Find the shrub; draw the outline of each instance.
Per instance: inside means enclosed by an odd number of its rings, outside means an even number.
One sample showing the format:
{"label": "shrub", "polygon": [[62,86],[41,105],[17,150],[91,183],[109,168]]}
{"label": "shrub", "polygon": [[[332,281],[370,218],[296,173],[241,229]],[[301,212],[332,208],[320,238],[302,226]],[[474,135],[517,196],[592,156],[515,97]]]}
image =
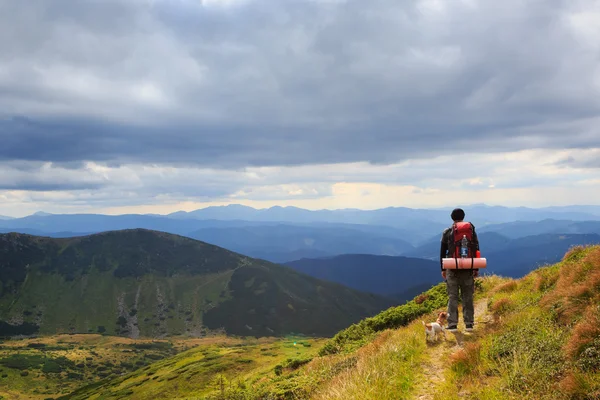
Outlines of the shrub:
{"label": "shrub", "polygon": [[283,371],[283,366],[279,364],[275,366],[274,371],[275,375],[279,376],[282,375]]}
{"label": "shrub", "polygon": [[47,373],[58,373],[62,372],[63,369],[62,369],[61,365],[53,360],[47,360],[44,364],[42,368],[42,372]]}
{"label": "shrub", "polygon": [[425,293],[427,298],[419,305],[413,300],[403,305],[388,309],[373,317],[365,319],[338,333],[320,349],[319,355],[333,354],[354,349],[360,347],[368,342],[376,332],[408,325],[411,322],[420,316],[428,313],[445,306],[448,300],[446,289],[446,285],[442,283],[432,288]]}
{"label": "shrub", "polygon": [[594,341],[588,344],[581,352],[577,361],[577,364],[582,370],[590,372],[600,372],[600,337],[597,337]]}
{"label": "shrub", "polygon": [[312,356],[308,358],[296,359],[287,359],[285,366],[286,368],[295,369],[299,368],[299,367],[308,363],[312,360]]}
{"label": "shrub", "polygon": [[41,364],[45,361],[44,357],[37,355],[30,355],[14,354],[10,356],[0,360],[0,364],[6,367],[13,369],[23,370],[30,369],[35,369],[39,368]]}

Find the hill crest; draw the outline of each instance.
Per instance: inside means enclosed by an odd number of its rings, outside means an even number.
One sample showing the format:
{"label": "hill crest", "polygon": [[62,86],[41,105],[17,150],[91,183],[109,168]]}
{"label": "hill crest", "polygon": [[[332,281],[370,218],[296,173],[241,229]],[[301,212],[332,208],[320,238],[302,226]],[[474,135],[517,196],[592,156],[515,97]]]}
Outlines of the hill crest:
{"label": "hill crest", "polygon": [[286,334],[291,332],[324,335],[333,333],[350,322],[372,314],[392,304],[391,300],[315,279],[286,267],[251,258],[202,242],[181,236],[142,229],[106,232],[80,237],[58,239],[13,233],[0,236],[0,254],[4,265],[0,272],[0,320],[8,325],[5,333],[24,326],[29,334],[32,325],[38,327],[41,333],[91,333],[98,332],[135,337],[161,337],[175,335],[204,336],[210,331],[222,331],[232,334],[257,336]]}

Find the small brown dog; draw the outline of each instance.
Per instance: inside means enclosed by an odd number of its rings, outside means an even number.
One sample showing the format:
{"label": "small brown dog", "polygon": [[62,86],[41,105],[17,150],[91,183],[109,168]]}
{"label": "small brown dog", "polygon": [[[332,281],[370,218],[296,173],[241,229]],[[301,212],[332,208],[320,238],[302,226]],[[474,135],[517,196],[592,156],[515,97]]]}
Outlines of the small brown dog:
{"label": "small brown dog", "polygon": [[447,319],[447,312],[439,312],[436,322],[426,324],[423,320],[422,322],[425,328],[426,340],[431,339],[437,339],[439,333],[442,333],[444,337],[444,340],[446,340],[446,333],[444,327],[443,328],[444,323]]}

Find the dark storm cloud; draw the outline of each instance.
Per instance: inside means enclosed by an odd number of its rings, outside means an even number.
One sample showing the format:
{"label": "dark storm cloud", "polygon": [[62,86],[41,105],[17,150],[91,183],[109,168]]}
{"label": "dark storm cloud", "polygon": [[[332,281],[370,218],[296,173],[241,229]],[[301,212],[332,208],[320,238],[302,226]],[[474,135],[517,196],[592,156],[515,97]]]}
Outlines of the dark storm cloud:
{"label": "dark storm cloud", "polygon": [[0,7],[0,113],[0,159],[76,163],[85,159],[118,165],[127,163],[190,164],[232,168],[255,165],[288,165],[364,161],[384,163],[457,151],[495,152],[533,148],[599,147],[600,88],[595,74],[599,65],[593,19],[579,18],[579,12],[594,8],[593,2],[579,1],[400,1],[243,1],[230,6],[187,0],[52,1],[1,2]]}

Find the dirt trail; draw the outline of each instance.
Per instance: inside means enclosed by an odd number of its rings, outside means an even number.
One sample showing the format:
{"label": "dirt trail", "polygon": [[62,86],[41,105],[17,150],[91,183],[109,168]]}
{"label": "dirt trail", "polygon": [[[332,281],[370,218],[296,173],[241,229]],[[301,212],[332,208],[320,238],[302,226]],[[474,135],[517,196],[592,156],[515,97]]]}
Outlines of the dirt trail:
{"label": "dirt trail", "polygon": [[[435,400],[434,394],[439,387],[444,385],[445,381],[445,371],[448,361],[448,356],[462,346],[466,337],[477,335],[477,327],[489,322],[489,316],[487,308],[488,299],[484,298],[476,302],[474,306],[475,316],[475,331],[472,333],[465,333],[463,321],[459,322],[459,331],[455,333],[446,332],[446,341],[442,338],[436,343],[428,344],[428,348],[425,356],[426,362],[422,365],[423,373],[423,379],[417,388],[413,398],[416,400]],[[462,310],[459,309],[459,314],[462,320]]]}

